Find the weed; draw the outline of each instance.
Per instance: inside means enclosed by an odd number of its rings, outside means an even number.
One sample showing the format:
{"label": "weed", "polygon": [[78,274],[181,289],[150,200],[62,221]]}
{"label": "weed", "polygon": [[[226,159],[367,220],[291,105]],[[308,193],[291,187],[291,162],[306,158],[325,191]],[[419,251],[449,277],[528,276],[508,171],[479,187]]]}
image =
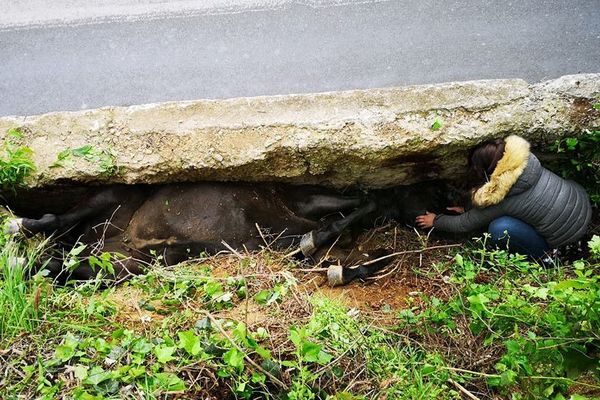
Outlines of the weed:
{"label": "weed", "polygon": [[[30,306],[39,285],[47,283],[40,277],[19,276],[15,284],[3,282],[12,272],[1,272],[2,293],[10,293],[0,311],[15,328],[3,334],[0,362],[7,372],[0,388],[0,397],[11,399],[16,392],[27,398],[113,399],[118,398],[257,398],[351,400],[378,398],[399,399],[458,399],[467,392],[481,399],[507,397],[514,399],[580,399],[598,392],[600,311],[599,238],[590,240],[591,259],[548,270],[501,250],[486,250],[483,241],[473,248],[464,247],[450,260],[431,265],[415,258],[419,280],[434,280],[440,288],[420,291],[406,309],[385,311],[385,322],[324,296],[305,291],[308,280],[291,274],[288,260],[274,252],[204,258],[169,268],[157,262],[148,273],[115,288],[101,288],[99,279],[41,291],[45,296],[33,313]],[[21,255],[25,249],[11,238],[0,257],[3,267],[14,254]],[[112,256],[99,254],[94,262],[98,269],[110,272]],[[73,268],[82,253],[77,250],[66,259]],[[419,247],[417,237],[412,245]]]}
{"label": "weed", "polygon": [[[600,282],[598,275],[600,265],[592,262],[576,261],[569,272],[561,267],[548,271],[518,255],[512,255],[500,250],[490,251],[482,247],[470,253],[457,254],[452,265],[451,281],[457,288],[458,294],[443,303],[435,297],[428,299],[426,310],[406,321],[405,329],[419,332],[423,340],[439,340],[439,336],[433,338],[432,333],[434,329],[449,341],[461,347],[469,338],[481,348],[479,352],[469,349],[462,357],[457,353],[453,361],[466,376],[485,378],[488,387],[507,391],[517,389],[512,398],[562,398],[573,387],[585,387],[600,390],[599,383],[586,383],[585,377],[591,377],[597,382],[600,369],[600,337],[596,334],[600,329]],[[472,372],[479,365],[479,371]]]}
{"label": "weed", "polygon": [[33,153],[31,149],[25,146],[18,146],[15,141],[22,138],[22,134],[19,129],[13,128],[8,131],[1,148],[2,154],[0,157],[0,188],[3,190],[13,190],[22,185],[27,177],[35,170],[35,166],[32,160]]}
{"label": "weed", "polygon": [[567,137],[556,141],[551,147],[552,151],[567,157],[567,162],[562,161],[549,166],[555,171],[565,178],[574,180],[583,185],[589,193],[592,202],[596,207],[600,206],[600,131],[596,130],[594,131],[586,131],[576,137]]}
{"label": "weed", "polygon": [[33,272],[34,265],[45,247],[44,243],[34,247],[23,246],[12,238],[5,235],[0,238],[0,255],[0,342],[23,332],[33,332],[38,325],[41,316],[45,309],[45,293],[49,285],[41,276],[37,275],[30,279],[29,275]]}
{"label": "weed", "polygon": [[116,156],[110,150],[102,149],[97,149],[90,145],[86,145],[78,148],[68,148],[58,153],[56,161],[49,168],[54,168],[63,167],[72,163],[72,157],[76,157],[81,158],[90,163],[96,165],[101,176],[106,177],[112,176],[118,173],[118,167],[116,164]]}

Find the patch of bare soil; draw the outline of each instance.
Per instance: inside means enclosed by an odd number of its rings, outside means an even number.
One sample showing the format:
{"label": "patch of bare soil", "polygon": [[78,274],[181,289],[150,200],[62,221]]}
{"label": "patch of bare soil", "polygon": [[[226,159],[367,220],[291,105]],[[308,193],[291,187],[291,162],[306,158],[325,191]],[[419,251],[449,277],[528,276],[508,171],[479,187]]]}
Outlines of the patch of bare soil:
{"label": "patch of bare soil", "polygon": [[[152,326],[159,324],[166,316],[148,308],[160,308],[159,301],[148,301],[147,296],[141,289],[128,286],[118,286],[111,294],[107,296],[107,300],[115,306],[117,311],[113,318],[114,322],[127,329],[131,329],[137,331],[143,331]],[[143,308],[139,305],[148,303],[151,307]]]}
{"label": "patch of bare soil", "polygon": [[448,260],[453,243],[446,240],[429,238],[402,226],[390,224],[370,230],[360,236],[356,244],[344,258],[336,258],[334,249],[330,252],[328,262],[344,265],[358,265],[373,259],[397,253],[402,253],[381,262],[388,264],[364,281],[356,280],[345,286],[330,287],[322,274],[319,279],[308,280],[313,286],[313,291],[337,300],[348,306],[368,313],[381,314],[388,314],[392,311],[413,306],[419,303],[419,297],[423,294],[430,295],[434,294],[444,298],[441,276],[427,277],[418,274],[419,269]]}
{"label": "patch of bare soil", "polygon": [[[297,281],[297,288],[292,292],[292,296],[319,295],[326,296],[370,316],[381,325],[392,325],[398,317],[395,311],[420,305],[421,295],[435,295],[441,298],[447,297],[441,276],[428,276],[417,274],[421,268],[428,269],[433,264],[448,260],[453,243],[439,238],[429,238],[406,227],[394,224],[389,224],[368,230],[360,236],[351,247],[344,247],[337,244],[331,248],[323,250],[312,266],[292,262],[282,253],[268,251],[241,255],[248,260],[242,268],[239,256],[232,254],[223,254],[204,260],[200,264],[211,266],[211,276],[218,279],[230,277],[251,277],[251,294],[263,289],[272,287],[278,274],[292,274]],[[118,310],[112,321],[129,329],[144,331],[161,325],[166,316],[174,311],[166,309],[160,300],[154,300],[143,290],[127,284],[116,288],[107,298]],[[245,322],[250,327],[272,325],[285,312],[286,318],[295,315],[299,321],[310,315],[310,309],[304,300],[297,298],[293,302],[276,303],[266,309],[251,299],[235,301],[233,307],[216,312],[216,317]],[[392,253],[403,253],[385,260],[386,265],[373,276],[364,281],[356,280],[345,286],[329,287],[326,275],[326,266],[332,264],[352,266]],[[198,299],[176,306],[176,312],[188,312],[187,318],[202,318],[203,300]]]}

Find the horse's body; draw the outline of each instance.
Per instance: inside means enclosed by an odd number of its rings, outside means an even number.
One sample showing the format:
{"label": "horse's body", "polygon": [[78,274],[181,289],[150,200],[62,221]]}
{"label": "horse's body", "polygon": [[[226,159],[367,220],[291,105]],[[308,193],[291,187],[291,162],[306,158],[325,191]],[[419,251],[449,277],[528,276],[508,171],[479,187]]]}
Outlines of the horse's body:
{"label": "horse's body", "polygon": [[[116,276],[120,277],[141,272],[141,266],[155,256],[163,256],[166,264],[174,264],[204,252],[213,253],[228,249],[256,250],[267,241],[271,247],[281,249],[300,245],[305,256],[311,254],[318,248],[330,242],[352,225],[371,223],[379,217],[409,221],[436,202],[432,192],[421,187],[404,187],[374,192],[366,196],[346,196],[319,187],[266,184],[224,183],[208,183],[175,184],[153,187],[120,185],[99,189],[70,211],[60,215],[46,214],[39,219],[21,218],[11,221],[9,231],[21,230],[28,234],[42,233],[55,235],[67,248],[79,242],[86,244],[87,248],[80,258],[104,252],[120,253],[125,257],[113,261]],[[72,274],[73,278],[86,279],[96,274],[87,262],[82,262]],[[46,268],[57,275],[63,272],[63,259],[55,258],[46,263]],[[348,215],[329,224],[323,223],[324,216],[347,211]]]}

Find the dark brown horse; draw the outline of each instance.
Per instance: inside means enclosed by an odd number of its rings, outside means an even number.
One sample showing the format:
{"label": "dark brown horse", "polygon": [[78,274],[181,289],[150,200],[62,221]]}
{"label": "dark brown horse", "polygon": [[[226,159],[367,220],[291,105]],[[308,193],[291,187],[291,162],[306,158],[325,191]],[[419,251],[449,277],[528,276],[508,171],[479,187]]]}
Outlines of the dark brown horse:
{"label": "dark brown horse", "polygon": [[[46,214],[38,218],[17,218],[9,222],[8,229],[12,234],[21,231],[29,235],[41,233],[55,236],[67,249],[79,242],[88,245],[79,257],[81,261],[75,270],[69,272],[69,278],[86,279],[96,275],[88,257],[108,252],[122,255],[111,260],[117,279],[138,273],[156,256],[162,256],[166,264],[172,265],[205,252],[213,254],[222,250],[237,249],[258,250],[269,237],[270,247],[283,249],[299,246],[305,256],[313,254],[315,250],[331,242],[350,227],[372,224],[379,217],[410,221],[425,209],[430,209],[437,200],[430,186],[402,187],[353,196],[348,196],[318,187],[274,184],[222,183],[205,183],[175,184],[153,187],[119,185],[95,190],[70,211],[62,214]],[[65,275],[63,258],[56,257],[46,261],[45,267],[54,275]],[[368,271],[353,271],[344,277],[344,281],[371,273]],[[334,220],[322,218],[341,212],[348,214]]]}

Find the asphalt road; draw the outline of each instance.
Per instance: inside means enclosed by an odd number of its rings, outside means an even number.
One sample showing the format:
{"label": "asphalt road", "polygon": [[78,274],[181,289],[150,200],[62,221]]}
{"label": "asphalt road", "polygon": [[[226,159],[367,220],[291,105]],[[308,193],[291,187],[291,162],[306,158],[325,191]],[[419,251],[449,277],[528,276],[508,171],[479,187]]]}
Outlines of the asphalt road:
{"label": "asphalt road", "polygon": [[492,1],[445,1],[423,0],[395,1],[289,0],[238,2],[234,1],[174,2],[168,7],[151,0],[113,0],[113,7],[77,8],[72,5],[79,0],[59,0],[55,2],[0,0],[0,81],[0,115],[28,115],[60,110],[73,110],[111,105],[128,105],[163,101],[328,91],[477,79],[518,77],[533,82],[573,73],[600,72],[600,0],[542,1],[538,0]]}

